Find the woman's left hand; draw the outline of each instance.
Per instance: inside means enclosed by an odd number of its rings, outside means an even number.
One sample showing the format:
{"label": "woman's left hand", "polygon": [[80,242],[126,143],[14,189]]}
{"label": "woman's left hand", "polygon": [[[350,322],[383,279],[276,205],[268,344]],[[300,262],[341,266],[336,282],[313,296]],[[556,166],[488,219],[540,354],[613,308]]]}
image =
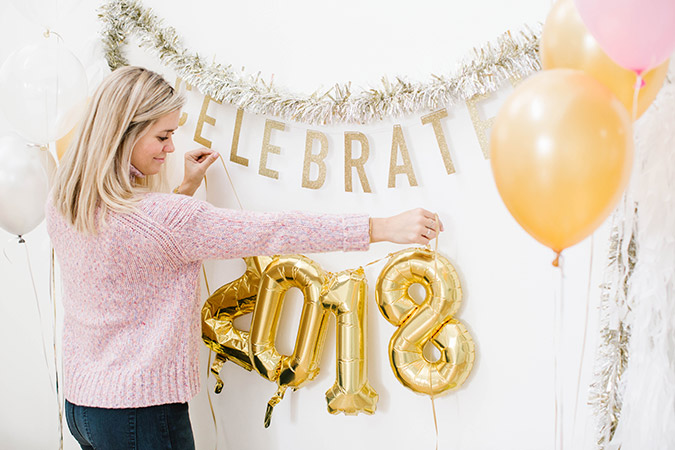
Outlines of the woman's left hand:
{"label": "woman's left hand", "polygon": [[199,187],[204,177],[205,173],[208,168],[219,156],[218,152],[205,148],[199,148],[185,153],[185,162],[184,177],[183,181],[177,189],[176,193],[192,196]]}

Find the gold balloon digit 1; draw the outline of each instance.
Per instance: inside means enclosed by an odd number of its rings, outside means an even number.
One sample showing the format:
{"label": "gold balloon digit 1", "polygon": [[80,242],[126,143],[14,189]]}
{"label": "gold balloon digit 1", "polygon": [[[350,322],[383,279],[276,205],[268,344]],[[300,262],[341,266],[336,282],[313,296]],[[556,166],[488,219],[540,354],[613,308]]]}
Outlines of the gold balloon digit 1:
{"label": "gold balloon digit 1", "polygon": [[322,302],[324,307],[334,312],[337,317],[336,346],[336,378],[335,383],[326,393],[327,409],[332,415],[342,412],[348,415],[352,415],[364,412],[370,414],[374,413],[378,399],[378,395],[368,382],[367,375],[366,344],[366,314],[367,284],[363,267],[353,270],[346,270],[337,274],[329,274],[323,288],[322,295]]}
{"label": "gold balloon digit 1", "polygon": [[226,360],[231,360],[247,370],[252,369],[249,353],[249,332],[237,329],[234,324],[234,319],[245,314],[252,313],[255,307],[262,272],[272,259],[271,257],[258,256],[245,258],[246,271],[240,278],[224,285],[215,291],[206,301],[202,309],[202,337],[207,346],[216,352],[217,356],[211,369],[217,379],[216,388],[216,394],[222,390],[223,383],[219,376],[220,369]]}
{"label": "gold balloon digit 1", "polygon": [[[398,328],[390,340],[389,347],[390,364],[397,379],[405,386],[418,393],[435,396],[460,386],[471,372],[475,357],[473,340],[464,325],[453,317],[461,304],[461,287],[456,271],[447,259],[429,249],[414,248],[403,250],[393,254],[379,275],[376,288],[376,300],[381,312],[387,320]],[[411,285],[419,283],[427,294],[420,306],[414,302],[408,291]],[[424,347],[430,341],[440,352],[440,358],[434,362],[427,360],[423,353]]]}

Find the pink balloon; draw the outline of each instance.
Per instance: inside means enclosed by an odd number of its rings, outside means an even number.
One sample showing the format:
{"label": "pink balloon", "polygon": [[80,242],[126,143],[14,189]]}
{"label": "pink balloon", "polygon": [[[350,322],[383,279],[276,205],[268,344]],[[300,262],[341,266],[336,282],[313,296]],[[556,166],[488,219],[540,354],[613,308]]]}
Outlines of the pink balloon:
{"label": "pink balloon", "polygon": [[656,66],[668,59],[675,48],[675,0],[574,0],[584,23],[603,49],[616,63],[625,68],[640,73]]}

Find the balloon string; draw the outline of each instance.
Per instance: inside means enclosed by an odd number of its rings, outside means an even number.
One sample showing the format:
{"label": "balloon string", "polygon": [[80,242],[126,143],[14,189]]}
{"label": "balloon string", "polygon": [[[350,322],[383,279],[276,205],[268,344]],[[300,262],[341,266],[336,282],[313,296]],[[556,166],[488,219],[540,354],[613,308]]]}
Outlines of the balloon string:
{"label": "balloon string", "polygon": [[9,239],[8,240],[3,248],[3,253],[8,262],[12,265],[14,264],[11,260],[7,254],[6,250],[9,243],[13,242],[17,240],[19,244],[25,242],[21,236],[18,236],[18,239],[13,237]]}
{"label": "balloon string", "polygon": [[362,266],[364,268],[377,263],[383,260],[392,256],[393,254],[394,253],[390,253],[385,256],[370,262]]}
{"label": "balloon string", "polygon": [[[214,409],[211,396],[210,389],[207,389],[207,396],[214,425],[215,437],[215,449],[217,450],[218,446],[218,427],[217,420]],[[202,271],[203,275],[208,296],[210,297],[211,293],[206,273],[204,264],[202,264]],[[207,365],[207,383],[210,376],[210,371],[212,354],[212,350],[213,349],[209,348],[208,360]]]}
{"label": "balloon string", "polygon": [[562,344],[563,327],[564,281],[563,261],[561,260],[558,267],[559,279],[559,288],[554,296],[555,300],[554,309],[554,377],[555,393],[554,397],[555,413],[555,443],[554,448],[557,450],[563,450],[563,383],[560,368]]}
{"label": "balloon string", "polygon": [[[19,235],[19,243],[25,244],[26,256],[31,281],[35,300],[38,313],[41,335],[42,346],[44,359],[46,365],[49,370],[49,364],[48,360],[44,335],[42,328],[42,317],[37,290],[30,260],[27,243]],[[51,370],[49,371],[49,376],[52,392],[56,393],[54,390],[55,382],[52,378]]]}
{"label": "balloon string", "polygon": [[575,433],[577,416],[579,395],[581,384],[581,377],[583,370],[588,328],[589,311],[593,261],[594,249],[594,234],[592,234],[590,245],[591,245],[589,261],[588,278],[586,298],[586,305],[584,323],[584,332],[582,342],[580,361],[577,379],[576,392],[575,397],[574,416],[572,432],[572,436],[574,439]]}
{"label": "balloon string", "polygon": [[[435,405],[432,380],[432,367],[429,368],[429,393],[431,401],[432,407],[434,424],[435,432],[435,449],[438,450],[439,440],[439,433],[438,428],[437,415]],[[435,214],[434,221],[434,231],[436,232],[434,254],[434,266],[436,277],[438,273],[438,267],[437,263],[438,257],[438,249],[440,233],[439,226],[440,222],[437,214]]]}
{"label": "balloon string", "polygon": [[236,190],[236,189],[230,175],[223,158],[222,155],[219,155],[219,159],[220,159],[224,168],[230,184],[240,209],[244,209],[241,202]]}
{"label": "balloon string", "polygon": [[[439,438],[438,426],[437,421],[437,416],[434,399],[433,393],[430,397],[432,406],[433,415],[435,431],[435,450],[438,450]],[[430,377],[431,379],[431,374]]]}
{"label": "balloon string", "polygon": [[207,291],[208,296],[210,297],[211,295],[207,277],[204,264],[202,264],[202,268],[205,284]]}
{"label": "balloon string", "polygon": [[60,443],[59,449],[63,450],[63,402],[61,398],[61,393],[59,387],[59,373],[57,357],[56,335],[57,319],[56,300],[55,277],[55,257],[54,248],[50,247],[50,283],[49,287],[50,291],[50,296],[53,307],[53,351],[54,361],[55,381],[56,397],[59,419],[58,423]]}

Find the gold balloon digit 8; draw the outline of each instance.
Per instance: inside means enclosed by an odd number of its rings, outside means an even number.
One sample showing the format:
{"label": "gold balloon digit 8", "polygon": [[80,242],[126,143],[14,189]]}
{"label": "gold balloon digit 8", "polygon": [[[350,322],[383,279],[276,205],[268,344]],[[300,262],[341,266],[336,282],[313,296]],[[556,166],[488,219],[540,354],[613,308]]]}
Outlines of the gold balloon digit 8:
{"label": "gold balloon digit 8", "polygon": [[[461,304],[461,287],[456,271],[447,259],[427,249],[413,248],[403,250],[393,254],[379,275],[376,288],[376,300],[381,312],[389,322],[399,327],[390,340],[389,347],[390,362],[396,378],[405,386],[418,393],[435,396],[458,387],[465,381],[472,369],[475,357],[473,340],[464,325],[453,317]],[[410,286],[417,283],[421,284],[426,292],[425,300],[419,305],[414,302],[408,292]],[[438,361],[432,362],[425,358],[423,353],[426,342],[432,342],[441,355]]]}

